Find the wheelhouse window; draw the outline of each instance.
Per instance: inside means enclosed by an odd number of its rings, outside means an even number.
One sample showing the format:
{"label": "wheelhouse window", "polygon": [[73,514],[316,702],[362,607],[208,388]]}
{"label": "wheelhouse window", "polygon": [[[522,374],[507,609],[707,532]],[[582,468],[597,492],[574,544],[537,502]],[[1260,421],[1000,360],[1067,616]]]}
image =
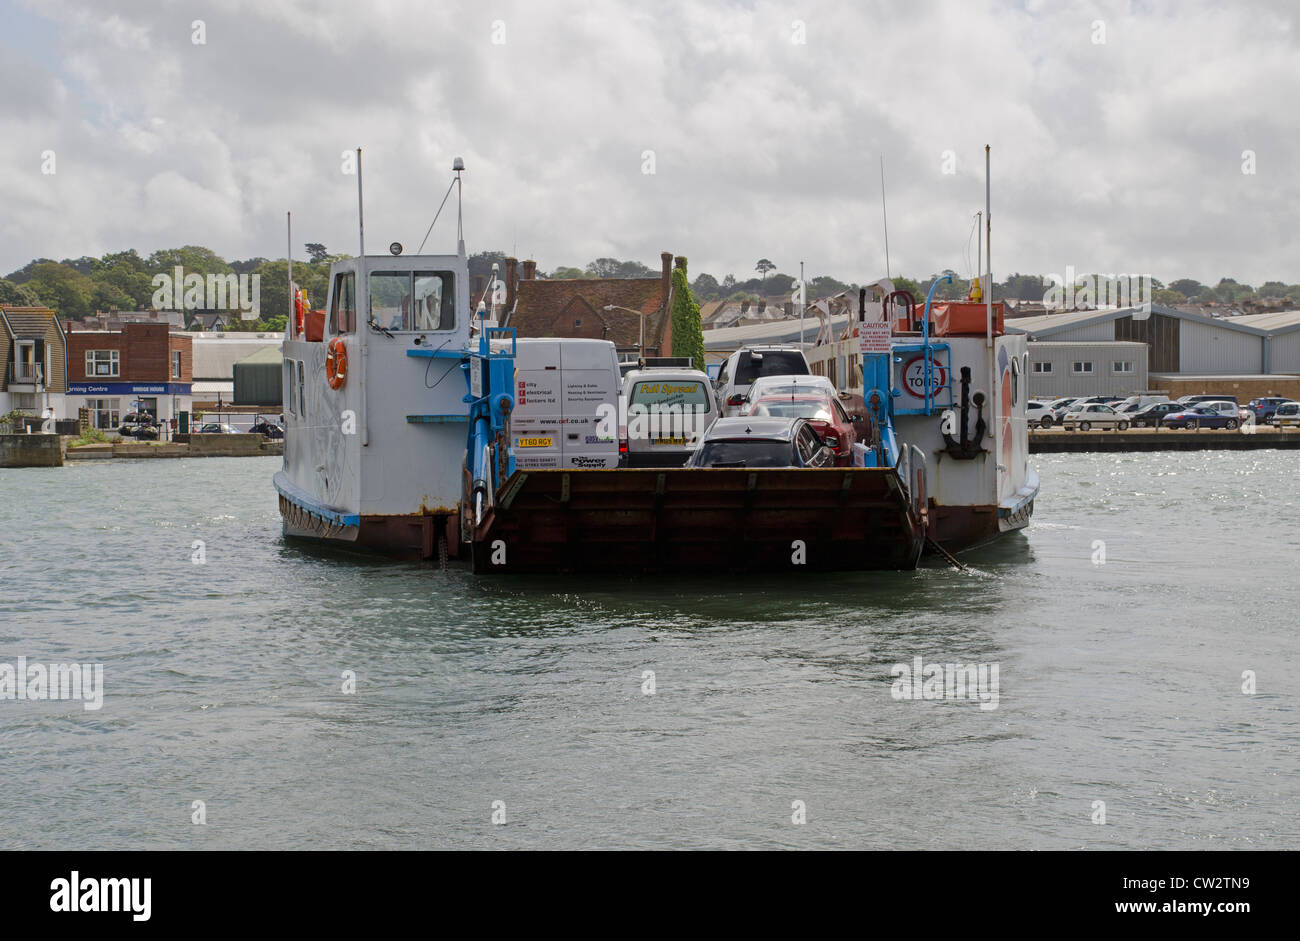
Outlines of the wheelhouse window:
{"label": "wheelhouse window", "polygon": [[331,305],[330,320],[331,332],[335,334],[354,333],[356,328],[355,275],[351,273],[340,273],[335,276],[334,289]]}
{"label": "wheelhouse window", "polygon": [[297,377],[299,416],[306,419],[305,392],[305,370],[303,361],[297,361]]}
{"label": "wheelhouse window", "polygon": [[370,319],[378,327],[391,331],[445,331],[455,328],[455,306],[454,275],[450,272],[424,271],[376,271],[369,274]]}
{"label": "wheelhouse window", "polygon": [[1093,374],[1093,363],[1090,361],[1077,361],[1073,363],[1073,372],[1076,374]]}
{"label": "wheelhouse window", "polygon": [[295,361],[285,360],[283,364],[283,398],[287,411],[296,417],[297,413],[296,402]]}
{"label": "wheelhouse window", "polygon": [[85,374],[88,378],[95,377],[120,377],[120,354],[118,350],[87,350],[85,354]]}

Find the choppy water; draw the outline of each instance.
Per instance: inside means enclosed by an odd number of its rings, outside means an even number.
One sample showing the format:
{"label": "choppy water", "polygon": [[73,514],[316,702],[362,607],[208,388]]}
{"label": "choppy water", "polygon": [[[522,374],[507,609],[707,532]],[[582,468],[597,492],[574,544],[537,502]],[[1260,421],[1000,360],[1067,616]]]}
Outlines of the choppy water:
{"label": "choppy water", "polygon": [[[0,848],[775,847],[918,848],[1295,848],[1300,842],[1297,526],[1296,452],[1258,452],[1036,456],[1044,487],[1031,530],[964,558],[974,570],[750,579],[485,579],[285,544],[269,482],[279,458],[108,462],[0,472],[0,661],[104,663],[106,697],[98,712],[65,702],[0,701]],[[890,666],[924,660],[999,665],[999,705],[893,699]],[[356,671],[356,694],[342,693],[342,671]],[[192,824],[194,800],[205,801],[207,825]],[[1242,693],[1244,670],[1256,671],[1257,693]],[[505,826],[492,825],[493,802],[504,801]],[[806,806],[806,825],[792,824],[794,800]],[[205,565],[192,563],[194,540],[204,540]],[[1094,564],[1094,540],[1105,541],[1106,564]],[[1093,824],[1095,801],[1105,801],[1106,824]],[[655,694],[642,692],[646,670],[654,672]]]}

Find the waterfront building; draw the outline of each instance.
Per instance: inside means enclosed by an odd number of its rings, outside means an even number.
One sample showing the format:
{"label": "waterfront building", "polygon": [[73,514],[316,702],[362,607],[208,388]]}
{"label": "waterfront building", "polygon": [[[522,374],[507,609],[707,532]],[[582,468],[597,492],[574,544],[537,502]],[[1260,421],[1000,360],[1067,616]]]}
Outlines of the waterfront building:
{"label": "waterfront building", "polygon": [[162,323],[126,323],[118,330],[71,331],[67,338],[67,417],[75,418],[82,407],[89,409],[91,426],[104,430],[117,430],[124,416],[132,411],[147,411],[160,422],[166,422],[191,409],[191,388],[193,363],[191,335]]}
{"label": "waterfront building", "polygon": [[19,409],[37,417],[52,409],[55,418],[64,417],[65,400],[68,389],[66,363],[68,350],[66,334],[55,311],[47,307],[0,306],[0,415]]}

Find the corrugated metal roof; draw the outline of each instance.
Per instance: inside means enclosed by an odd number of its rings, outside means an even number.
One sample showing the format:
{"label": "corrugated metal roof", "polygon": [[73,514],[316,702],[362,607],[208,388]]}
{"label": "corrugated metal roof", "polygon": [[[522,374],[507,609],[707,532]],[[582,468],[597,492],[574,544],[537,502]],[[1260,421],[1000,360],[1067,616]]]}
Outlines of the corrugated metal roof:
{"label": "corrugated metal roof", "polygon": [[[1026,333],[1039,337],[1078,326],[1109,321],[1132,315],[1141,310],[1139,306],[1081,311],[1070,311],[1031,317],[1008,319],[1005,326],[1009,333]],[[1178,319],[1220,327],[1228,330],[1262,336],[1266,331],[1247,322],[1250,317],[1215,318],[1154,304],[1150,312]]]}
{"label": "corrugated metal roof", "polygon": [[1232,323],[1238,323],[1272,332],[1279,332],[1291,329],[1300,329],[1300,310],[1290,310],[1238,316],[1230,319]]}
{"label": "corrugated metal roof", "polygon": [[265,346],[264,347],[238,361],[235,365],[263,363],[280,364],[283,360],[283,356],[280,346]]}
{"label": "corrugated metal roof", "polygon": [[[800,322],[797,318],[735,327],[719,327],[704,332],[706,350],[735,350],[747,344],[764,343],[788,343],[798,341],[800,333]],[[820,329],[820,322],[817,316],[808,313],[803,322],[803,333],[806,343],[813,343]],[[849,318],[849,314],[830,317],[833,331],[837,337]]]}

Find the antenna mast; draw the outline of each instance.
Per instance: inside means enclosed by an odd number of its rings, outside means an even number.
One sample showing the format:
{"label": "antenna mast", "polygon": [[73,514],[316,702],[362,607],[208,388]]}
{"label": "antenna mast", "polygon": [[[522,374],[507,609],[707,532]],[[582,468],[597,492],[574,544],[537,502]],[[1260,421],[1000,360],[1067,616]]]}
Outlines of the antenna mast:
{"label": "antenna mast", "polygon": [[888,236],[886,206],[885,199],[885,180],[884,171],[883,154],[880,154],[880,161],[881,189],[882,211],[882,216],[884,231],[886,261],[887,277],[892,281],[892,275],[890,269]]}

